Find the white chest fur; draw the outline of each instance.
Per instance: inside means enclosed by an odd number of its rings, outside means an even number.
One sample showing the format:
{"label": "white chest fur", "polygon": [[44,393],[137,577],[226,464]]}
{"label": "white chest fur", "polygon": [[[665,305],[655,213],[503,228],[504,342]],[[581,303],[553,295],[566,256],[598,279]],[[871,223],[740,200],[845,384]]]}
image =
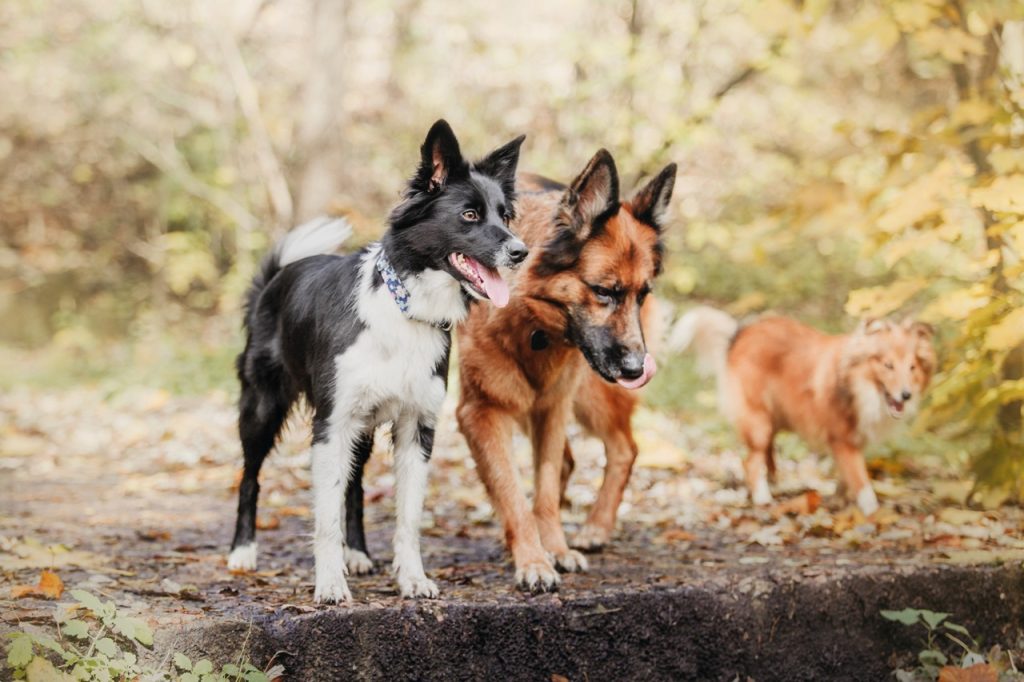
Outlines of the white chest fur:
{"label": "white chest fur", "polygon": [[410,319],[400,309],[385,286],[373,286],[375,251],[371,251],[363,262],[356,301],[356,312],[365,326],[355,342],[336,358],[336,407],[351,414],[378,414],[377,421],[391,421],[402,411],[415,411],[432,420],[443,402],[445,391],[444,379],[434,373],[448,351],[448,338],[444,331],[420,320],[427,319],[446,320],[465,310],[458,284],[446,273],[424,274],[405,283],[410,293]]}
{"label": "white chest fur", "polygon": [[858,430],[866,443],[873,443],[884,439],[898,422],[889,415],[883,395],[871,381],[857,381],[853,387],[854,402],[857,415]]}

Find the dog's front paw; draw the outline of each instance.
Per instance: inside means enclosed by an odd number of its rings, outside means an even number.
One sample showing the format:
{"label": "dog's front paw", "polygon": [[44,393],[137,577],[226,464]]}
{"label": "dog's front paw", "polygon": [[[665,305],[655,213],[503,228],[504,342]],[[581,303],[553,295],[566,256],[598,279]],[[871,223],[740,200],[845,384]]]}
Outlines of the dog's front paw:
{"label": "dog's front paw", "polygon": [[761,477],[755,486],[751,494],[751,500],[754,506],[767,506],[773,502],[773,498],[768,483],[767,478]]}
{"label": "dog's front paw", "polygon": [[319,604],[331,604],[347,602],[351,602],[352,596],[345,580],[342,576],[341,578],[317,580],[314,596],[314,601]]}
{"label": "dog's front paw", "polygon": [[587,524],[582,528],[573,541],[572,546],[585,552],[596,552],[601,550],[610,541],[610,532],[601,527]]}
{"label": "dog's front paw", "polygon": [[399,587],[400,593],[403,598],[422,598],[435,599],[439,597],[439,589],[433,581],[423,576],[412,578],[400,577],[397,580]]}
{"label": "dog's front paw", "polygon": [[349,575],[364,575],[374,572],[374,564],[372,559],[365,553],[359,550],[348,547],[345,548],[345,559]]}
{"label": "dog's front paw", "polygon": [[233,548],[228,558],[227,565],[230,571],[234,572],[251,571],[255,570],[257,565],[257,543],[253,542],[248,544],[238,546]]}
{"label": "dog's front paw", "polygon": [[867,483],[859,492],[857,496],[856,502],[862,513],[866,516],[870,516],[876,512],[879,508],[879,503],[876,495],[871,485]]}
{"label": "dog's front paw", "polygon": [[550,562],[546,560],[540,561],[534,561],[517,568],[515,578],[518,587],[533,592],[548,592],[557,590],[561,578]]}
{"label": "dog's front paw", "polygon": [[560,554],[554,554],[553,557],[556,568],[560,571],[568,573],[579,572],[585,572],[588,568],[588,563],[583,554],[575,550],[570,549],[565,552]]}

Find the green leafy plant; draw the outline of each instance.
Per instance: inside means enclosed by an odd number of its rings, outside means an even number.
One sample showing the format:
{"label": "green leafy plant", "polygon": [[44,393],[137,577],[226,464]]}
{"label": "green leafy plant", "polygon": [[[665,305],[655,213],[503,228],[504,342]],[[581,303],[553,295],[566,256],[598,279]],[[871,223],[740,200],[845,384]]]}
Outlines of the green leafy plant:
{"label": "green leafy plant", "polygon": [[228,663],[216,669],[211,661],[205,659],[194,662],[180,652],[172,654],[173,669],[147,666],[139,662],[137,647],[152,647],[154,633],[144,621],[120,613],[112,600],[104,602],[85,590],[72,590],[71,595],[77,603],[69,609],[58,610],[55,618],[56,638],[34,628],[8,634],[7,664],[14,679],[43,682],[70,680],[92,680],[103,682],[138,680],[193,682],[268,682],[284,673],[280,665],[263,672],[248,662]]}
{"label": "green leafy plant", "polygon": [[[984,654],[980,645],[965,627],[947,619],[951,614],[923,609],[906,608],[901,610],[881,610],[881,617],[910,627],[923,626],[927,635],[923,641],[924,648],[918,652],[918,666],[911,670],[896,670],[895,675],[900,682],[916,682],[922,680],[953,679],[966,679],[950,673],[957,670],[971,669],[981,673],[981,667],[993,680],[1000,670],[999,680],[1024,680],[1024,676],[1017,671],[1012,655],[996,646]],[[948,642],[958,647],[947,655],[942,646]]]}

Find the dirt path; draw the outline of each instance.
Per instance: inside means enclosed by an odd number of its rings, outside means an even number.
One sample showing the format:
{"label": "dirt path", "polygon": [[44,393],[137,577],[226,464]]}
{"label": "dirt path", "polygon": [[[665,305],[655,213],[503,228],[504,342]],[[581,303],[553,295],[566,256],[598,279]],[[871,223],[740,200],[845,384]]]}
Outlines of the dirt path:
{"label": "dirt path", "polygon": [[[96,390],[78,389],[61,393],[15,391],[0,398],[0,611],[6,627],[52,620],[52,605],[36,598],[8,599],[12,586],[35,582],[41,568],[53,568],[69,587],[81,587],[116,600],[124,610],[144,615],[157,629],[244,619],[331,612],[313,607],[307,426],[297,418],[263,472],[259,572],[246,575],[229,574],[224,559],[234,521],[235,485],[240,463],[233,406],[226,394],[183,399],[143,388],[105,396]],[[697,588],[756,596],[779,584],[821,584],[850,575],[898,576],[945,566],[1019,563],[1024,557],[1022,511],[1011,507],[982,513],[950,504],[964,487],[930,469],[902,479],[880,474],[881,511],[869,521],[836,500],[827,462],[814,458],[782,462],[779,486],[782,501],[796,513],[749,509],[740,485],[737,453],[709,446],[703,430],[647,411],[637,417],[643,455],[631,483],[614,545],[593,558],[589,574],[566,576],[558,596],[531,597],[512,590],[512,569],[501,543],[501,532],[452,418],[451,403],[439,429],[422,544],[428,573],[440,583],[443,606],[530,605],[583,601],[617,593]],[[377,452],[371,462],[367,483],[369,548],[381,567],[389,562],[394,499],[388,453]],[[575,505],[564,514],[571,533],[579,525],[600,481],[600,445],[585,439],[577,446],[579,468],[568,493]],[[407,609],[384,570],[375,575],[350,579],[357,610]],[[516,441],[524,478],[529,475],[526,441]],[[943,604],[889,604],[892,608],[914,605],[942,610]],[[825,503],[814,510],[816,496],[807,489],[821,493]]]}

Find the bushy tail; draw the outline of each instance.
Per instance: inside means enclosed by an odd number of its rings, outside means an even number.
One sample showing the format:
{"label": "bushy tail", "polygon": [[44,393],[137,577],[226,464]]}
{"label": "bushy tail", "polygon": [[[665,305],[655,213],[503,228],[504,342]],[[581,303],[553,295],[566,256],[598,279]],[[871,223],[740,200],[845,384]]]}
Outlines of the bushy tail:
{"label": "bushy tail", "polygon": [[274,246],[261,263],[259,270],[254,277],[247,294],[245,319],[248,324],[250,314],[255,308],[259,295],[280,269],[301,259],[320,254],[330,253],[338,249],[351,234],[351,225],[343,218],[320,217],[296,227]]}
{"label": "bushy tail", "polygon": [[715,375],[720,388],[725,375],[727,354],[731,341],[738,329],[738,322],[725,312],[704,305],[693,309],[684,314],[673,327],[669,339],[670,350],[682,352],[692,347],[696,353],[698,371],[705,375]]}

